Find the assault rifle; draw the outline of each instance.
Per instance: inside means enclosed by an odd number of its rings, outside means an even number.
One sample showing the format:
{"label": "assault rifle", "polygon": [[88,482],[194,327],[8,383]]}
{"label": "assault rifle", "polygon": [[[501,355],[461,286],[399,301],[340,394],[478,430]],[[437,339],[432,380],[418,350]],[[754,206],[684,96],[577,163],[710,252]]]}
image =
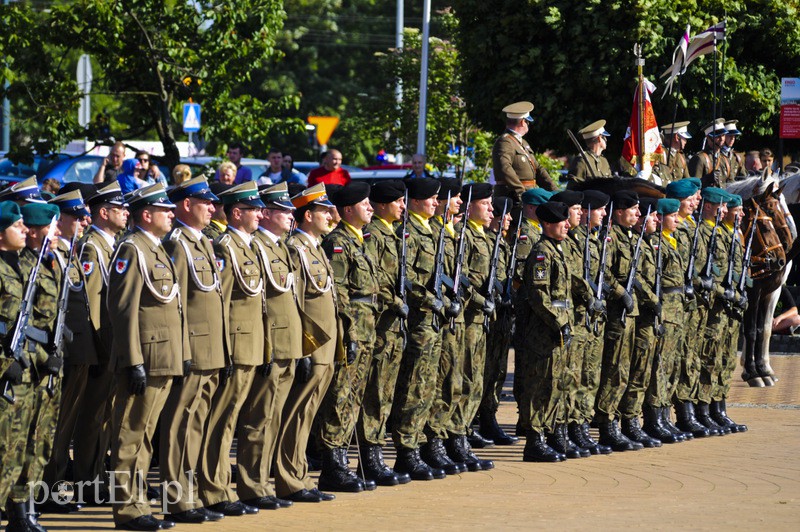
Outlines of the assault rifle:
{"label": "assault rifle", "polygon": [[[401,228],[401,240],[402,238],[399,260],[399,267],[397,283],[397,293],[403,305],[407,305],[407,245],[406,236],[408,217],[408,191],[406,190],[404,198],[404,209]],[[400,330],[404,340],[403,345],[405,345],[407,340],[407,330],[406,317],[400,318]]]}
{"label": "assault rifle", "polygon": [[658,226],[658,245],[656,259],[656,270],[654,283],[658,306],[658,311],[655,316],[654,323],[654,331],[657,337],[663,335],[663,319],[661,306],[663,301],[663,292],[662,288],[663,272],[662,252],[663,238],[662,232],[663,230],[663,219]]}
{"label": "assault rifle", "polygon": [[[65,324],[65,320],[67,312],[69,292],[69,270],[74,267],[72,261],[73,254],[78,235],[76,231],[71,241],[67,259],[67,265],[63,273],[58,300],[58,311],[54,328],[52,345],[54,349],[53,355],[64,360],[65,342],[71,342],[73,334]],[[54,375],[49,375],[46,387],[46,391],[51,398],[55,395],[54,387],[55,383]]]}
{"label": "assault rifle", "polygon": [[[612,222],[613,208],[613,200],[609,205],[609,210],[607,216],[607,220],[606,225],[600,235],[602,238],[602,244],[600,262],[596,285],[595,297],[600,301],[604,301],[604,282],[607,259],[607,251],[608,241],[610,234]],[[599,332],[599,327],[598,322],[596,319],[593,326],[593,332],[598,335]]]}
{"label": "assault rifle", "polygon": [[[450,192],[448,192],[447,201],[448,205],[443,215],[442,226],[439,235],[435,258],[435,262],[433,292],[437,300],[443,303],[444,299],[442,287],[444,282],[445,273],[444,272],[444,262],[446,222],[446,214],[449,207]],[[436,331],[440,330],[439,318],[434,311],[433,320],[433,326]]]}
{"label": "assault rifle", "polygon": [[[505,201],[497,234],[495,240],[490,263],[490,268],[485,293],[485,299],[493,301],[497,290],[502,290],[502,286],[498,286],[497,275],[500,247],[505,216],[507,211],[508,202]],[[489,315],[484,315],[484,329],[488,333],[489,325]]]}
{"label": "assault rifle", "polygon": [[503,291],[502,298],[504,305],[510,305],[512,302],[513,280],[516,271],[515,267],[520,231],[523,216],[520,214],[514,234],[514,239],[506,273],[507,275]]}
{"label": "assault rifle", "polygon": [[[470,187],[466,201],[465,212],[462,221],[462,226],[460,232],[453,279],[454,302],[461,306],[463,298],[463,289],[466,284],[468,287],[468,281],[466,278],[462,279],[463,263],[465,248],[465,233],[467,224],[469,219],[469,215],[472,191],[472,188]],[[451,317],[451,328],[455,328],[455,317]]]}
{"label": "assault rifle", "polygon": [[[635,279],[639,261],[641,254],[641,247],[645,231],[646,219],[650,215],[651,209],[649,205],[647,211],[644,217],[645,221],[642,225],[642,229],[639,235],[635,248],[630,270],[628,276],[625,289],[628,294],[633,298],[633,291],[636,279]],[[624,326],[627,314],[627,309],[622,309],[621,321]]]}
{"label": "assault rifle", "polygon": [[726,307],[730,309],[733,305],[735,297],[735,285],[733,280],[733,276],[735,264],[735,255],[737,244],[737,234],[739,230],[740,224],[739,216],[735,216],[733,232],[731,236],[731,242],[729,250],[728,265],[726,276],[723,282],[723,286],[724,290],[723,295],[723,300]]}
{"label": "assault rifle", "polygon": [[748,271],[750,267],[752,259],[752,246],[760,209],[757,205],[755,214],[753,218],[752,223],[745,248],[743,258],[742,270],[738,284],[737,289],[741,295],[741,299],[739,304],[740,308],[745,308],[747,303],[747,295],[745,290],[746,282],[748,275]]}
{"label": "assault rifle", "polygon": [[[584,279],[589,286],[593,288],[593,282],[591,278],[591,264],[590,247],[591,225],[591,208],[589,205],[587,209],[586,236],[584,244],[583,261]],[[585,315],[585,327],[591,332],[592,328],[589,310],[587,308]]]}
{"label": "assault rifle", "polygon": [[709,242],[706,263],[700,276],[701,286],[701,297],[707,302],[709,302],[711,292],[713,288],[713,269],[717,242],[717,232],[722,210],[719,206],[715,218],[715,222]]}

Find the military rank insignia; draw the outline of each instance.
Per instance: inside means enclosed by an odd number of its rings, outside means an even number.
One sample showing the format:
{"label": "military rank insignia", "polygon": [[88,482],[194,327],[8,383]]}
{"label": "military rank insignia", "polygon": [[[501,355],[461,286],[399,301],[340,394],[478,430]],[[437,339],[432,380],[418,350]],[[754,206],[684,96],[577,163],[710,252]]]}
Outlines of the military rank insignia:
{"label": "military rank insignia", "polygon": [[124,274],[127,269],[129,262],[129,260],[125,259],[117,259],[115,263],[115,269],[118,274]]}
{"label": "military rank insignia", "polygon": [[91,274],[93,272],[94,268],[94,263],[90,261],[86,261],[82,262],[82,267],[85,275],[87,276]]}

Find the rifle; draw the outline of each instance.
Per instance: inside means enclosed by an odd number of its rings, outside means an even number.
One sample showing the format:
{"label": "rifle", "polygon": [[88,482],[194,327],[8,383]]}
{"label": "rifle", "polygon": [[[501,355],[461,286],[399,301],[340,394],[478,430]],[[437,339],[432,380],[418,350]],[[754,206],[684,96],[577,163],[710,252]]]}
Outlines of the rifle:
{"label": "rifle", "polygon": [[[713,266],[716,250],[717,231],[721,216],[721,207],[716,210],[715,222],[709,242],[708,251],[706,259],[706,263],[700,276],[701,282],[709,283],[713,283]],[[704,295],[704,299],[709,303],[711,288],[703,288],[701,295]]]}
{"label": "rifle", "polygon": [[[407,205],[408,199],[408,191],[406,190],[404,198],[404,209],[401,228],[401,243],[399,267],[397,283],[397,292],[398,296],[401,300],[404,306],[407,302],[407,247],[406,236],[408,216],[408,209]],[[406,344],[407,329],[406,324],[406,318],[400,318],[400,330],[404,340],[403,345]]]}
{"label": "rifle", "polygon": [[[433,291],[436,298],[440,301],[444,301],[442,289],[444,275],[444,243],[446,228],[446,215],[449,208],[450,192],[448,192],[447,202],[448,206],[443,214],[442,227],[440,231],[436,253],[435,260]],[[438,320],[438,316],[434,312],[433,321],[434,330],[438,331],[440,327]]]}
{"label": "rifle", "polygon": [[[593,288],[593,282],[591,278],[591,266],[590,247],[591,225],[591,207],[587,206],[587,211],[586,236],[584,244],[583,263],[584,275],[584,279],[591,288]],[[585,314],[585,325],[588,331],[592,330],[590,317],[588,308]]]}
{"label": "rifle", "polygon": [[592,178],[596,178],[594,170],[590,164],[587,156],[576,137],[571,131],[572,130],[567,129],[567,132],[571,140],[575,146],[578,150],[581,157],[586,165],[589,172]]}
{"label": "rifle", "polygon": [[[644,217],[645,219],[642,225],[642,229],[637,240],[637,243],[634,250],[634,254],[626,283],[625,291],[632,296],[635,280],[636,272],[638,268],[638,264],[641,254],[641,247],[645,230],[646,218],[650,216],[651,209],[648,205],[647,211]],[[623,309],[621,317],[621,321],[624,326],[627,313],[627,309]]]}
{"label": "rifle", "polygon": [[655,292],[657,299],[659,311],[656,314],[654,321],[654,329],[656,336],[661,336],[660,330],[663,323],[663,319],[661,307],[663,300],[662,282],[663,278],[662,252],[663,238],[662,232],[663,230],[663,220],[659,223],[658,230],[658,246],[656,259],[655,288]]}
{"label": "rifle", "polygon": [[735,287],[733,279],[736,245],[737,241],[737,235],[740,225],[739,217],[737,216],[734,221],[734,225],[733,232],[731,236],[731,242],[729,250],[728,265],[726,276],[723,282],[724,294],[723,300],[724,299],[726,307],[730,308],[732,306],[735,295]]}
{"label": "rifle", "polygon": [[[67,258],[67,265],[63,273],[62,281],[59,293],[58,304],[58,311],[53,334],[54,356],[64,359],[64,349],[65,345],[64,338],[68,342],[72,342],[72,333],[66,325],[65,322],[67,311],[69,292],[69,270],[74,267],[72,261],[73,254],[78,235],[76,230],[71,241]],[[55,382],[54,375],[49,375],[46,390],[51,399],[54,395],[54,388]]]}
{"label": "rifle", "polygon": [[[486,299],[493,300],[498,287],[501,291],[503,286],[498,286],[497,275],[500,246],[502,238],[502,231],[508,203],[505,201],[497,234],[495,240],[491,258],[489,276],[487,282],[485,296]],[[487,314],[484,318],[484,329],[488,333],[489,325],[489,317]]]}
{"label": "rifle", "polygon": [[744,295],[747,273],[750,267],[752,259],[752,246],[757,222],[760,209],[757,205],[755,214],[753,218],[751,227],[744,253],[743,260],[742,271],[737,288],[740,294]]}
{"label": "rifle", "polygon": [[[459,240],[453,279],[453,283],[454,301],[460,304],[463,298],[463,289],[464,285],[468,285],[468,279],[462,279],[463,262],[465,247],[465,237],[466,227],[468,222],[472,192],[472,188],[470,187],[467,198],[464,216],[462,220],[462,225],[459,236]],[[451,320],[451,328],[455,328],[455,316]]]}
{"label": "rifle", "polygon": [[[604,297],[604,284],[605,272],[607,261],[607,252],[608,236],[610,235],[613,211],[614,209],[612,200],[609,206],[606,225],[602,234],[603,243],[601,250],[601,255],[599,268],[596,285],[596,297],[599,301],[603,301]],[[593,331],[596,335],[599,331],[599,326],[597,321],[595,321],[593,327]]]}
{"label": "rifle", "polygon": [[521,224],[523,216],[520,214],[514,234],[514,238],[509,261],[506,273],[507,275],[502,297],[504,303],[509,304],[512,300],[513,282],[513,278],[516,270],[515,267],[517,251],[520,233]]}
{"label": "rifle", "polygon": [[[49,252],[50,242],[53,238],[56,225],[56,217],[52,218],[48,232],[43,239],[40,251],[36,262],[30,273],[22,301],[22,306],[15,326],[10,344],[10,352],[12,357],[25,369],[29,368],[31,364],[23,352],[25,342],[28,337],[29,322],[33,311],[34,302],[38,286],[36,282],[44,255]],[[1,397],[13,405],[17,400],[10,382],[5,380]]]}
{"label": "rifle", "polygon": [[685,275],[685,286],[684,293],[688,298],[692,298],[694,295],[694,288],[693,284],[695,265],[695,261],[698,243],[698,235],[700,223],[702,220],[702,212],[705,201],[703,197],[699,206],[699,211],[701,214],[695,228],[692,243],[692,247],[689,255],[689,259]]}

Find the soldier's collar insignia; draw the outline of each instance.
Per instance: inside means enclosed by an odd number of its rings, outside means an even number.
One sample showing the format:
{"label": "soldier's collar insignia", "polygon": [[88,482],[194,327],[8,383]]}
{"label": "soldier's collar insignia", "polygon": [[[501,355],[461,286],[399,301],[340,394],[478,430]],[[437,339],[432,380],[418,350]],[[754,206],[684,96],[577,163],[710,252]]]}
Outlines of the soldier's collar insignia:
{"label": "soldier's collar insignia", "polygon": [[129,262],[129,260],[125,259],[118,258],[115,263],[115,271],[119,274],[123,274],[127,270]]}

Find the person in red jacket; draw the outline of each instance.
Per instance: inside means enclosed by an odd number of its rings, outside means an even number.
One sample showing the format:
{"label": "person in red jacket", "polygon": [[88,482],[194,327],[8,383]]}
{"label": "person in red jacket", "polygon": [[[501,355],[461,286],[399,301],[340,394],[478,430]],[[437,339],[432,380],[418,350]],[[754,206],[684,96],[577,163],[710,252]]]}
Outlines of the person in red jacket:
{"label": "person in red jacket", "polygon": [[324,183],[326,186],[331,184],[346,185],[350,182],[351,178],[348,171],[341,167],[342,159],[342,154],[337,150],[332,149],[325,154],[321,166],[311,171],[308,176],[308,188],[319,183]]}

